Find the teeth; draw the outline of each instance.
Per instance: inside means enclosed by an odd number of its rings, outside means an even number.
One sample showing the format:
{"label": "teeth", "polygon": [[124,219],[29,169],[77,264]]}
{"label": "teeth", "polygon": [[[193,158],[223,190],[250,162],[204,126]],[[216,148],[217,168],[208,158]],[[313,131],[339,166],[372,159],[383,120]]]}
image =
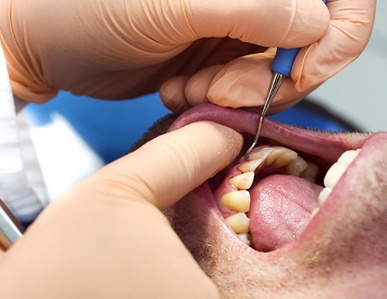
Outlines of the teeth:
{"label": "teeth", "polygon": [[360,152],[355,150],[351,150],[343,153],[336,163],[333,164],[328,171],[324,179],[324,185],[329,188],[334,189],[333,188],[346,170],[349,165],[355,158],[358,154]]}
{"label": "teeth", "polygon": [[275,168],[279,168],[284,166],[297,159],[298,155],[297,153],[289,149],[281,147],[274,147],[267,158],[266,159],[266,164],[268,165],[273,164]]}
{"label": "teeth", "polygon": [[[238,213],[226,218],[227,223],[245,244],[250,245],[251,241],[251,237],[249,233],[249,228],[250,220],[245,213],[250,210],[250,192],[246,190],[252,187],[255,176],[255,171],[263,165],[271,165],[276,168],[286,167],[287,174],[298,176],[308,180],[314,183],[319,173],[319,168],[316,164],[306,161],[295,152],[287,148],[281,147],[263,147],[252,152],[249,157],[249,161],[238,166],[238,169],[243,173],[234,177],[229,180],[229,183],[240,190],[229,192],[223,195],[220,200],[222,205]],[[344,152],[337,162],[333,164],[327,173],[324,179],[325,188],[323,188],[319,195],[318,200],[320,206],[324,204],[336,184],[349,165],[356,157],[361,149],[357,150],[352,150]],[[315,208],[311,214],[311,219],[318,213],[319,208]]]}
{"label": "teeth", "polygon": [[255,159],[257,160],[253,160],[240,165],[238,168],[240,171],[244,172],[248,172],[250,171],[255,172],[256,169],[262,164],[263,160],[264,159]]}
{"label": "teeth", "polygon": [[251,154],[249,158],[251,160],[260,159],[265,160],[265,165],[269,165],[273,164],[274,167],[279,168],[285,166],[298,157],[297,153],[287,148],[281,147],[265,147],[267,148],[262,148],[258,150],[258,151]]}
{"label": "teeth", "polygon": [[221,203],[226,207],[230,209],[234,210],[238,212],[245,212],[249,211],[250,207],[250,194],[251,193],[246,190],[238,190],[240,191],[235,191],[224,194],[221,198]]}
{"label": "teeth", "polygon": [[247,233],[249,230],[250,219],[247,217],[245,213],[238,213],[236,214],[235,214],[226,218],[226,222],[228,223],[235,233],[239,234],[242,233]]}
{"label": "teeth", "polygon": [[302,173],[301,171],[300,177],[304,178],[308,180],[313,183],[315,182],[317,177],[319,173],[319,167],[315,164],[311,162],[307,162],[307,167]]}
{"label": "teeth", "polygon": [[254,149],[253,152],[251,152],[249,156],[249,160],[255,160],[260,159],[265,160],[266,158],[269,154],[272,149],[272,147],[264,147],[255,151]]}
{"label": "teeth", "polygon": [[245,190],[249,189],[252,185],[254,180],[255,174],[253,171],[249,171],[244,173],[243,173],[234,177],[229,180],[231,184],[237,187],[238,189]]}
{"label": "teeth", "polygon": [[241,233],[237,234],[241,241],[247,245],[249,246],[251,243],[251,237],[249,233]]}
{"label": "teeth", "polygon": [[318,197],[318,201],[320,206],[323,205],[330,194],[331,193],[331,189],[328,187],[324,187],[326,188],[323,188]]}
{"label": "teeth", "polygon": [[336,163],[333,164],[328,171],[324,179],[324,183],[325,187],[320,193],[318,199],[320,206],[324,203],[339,180],[350,164],[354,160],[361,150],[359,149],[357,150],[350,150],[343,153]]}
{"label": "teeth", "polygon": [[324,185],[332,189],[336,184],[344,172],[346,171],[347,167],[337,162],[333,164],[328,171],[324,179]]}
{"label": "teeth", "polygon": [[311,219],[318,213],[319,209],[320,208],[316,208],[312,210],[310,217]]}
{"label": "teeth", "polygon": [[300,176],[301,173],[307,169],[308,165],[306,161],[300,157],[297,157],[296,159],[290,162],[287,166],[287,173],[290,175]]}
{"label": "teeth", "polygon": [[338,162],[342,164],[347,166],[356,158],[360,151],[360,149],[356,150],[349,150],[343,153],[338,160]]}

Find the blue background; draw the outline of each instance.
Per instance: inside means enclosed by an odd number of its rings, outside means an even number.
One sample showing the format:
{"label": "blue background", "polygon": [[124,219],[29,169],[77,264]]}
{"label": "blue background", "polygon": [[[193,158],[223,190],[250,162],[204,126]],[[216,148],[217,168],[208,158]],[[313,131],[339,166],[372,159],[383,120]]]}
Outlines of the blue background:
{"label": "blue background", "polygon": [[[158,118],[170,112],[161,103],[157,93],[132,100],[120,101],[111,101],[97,100],[86,97],[75,96],[66,92],[60,92],[56,98],[43,105],[29,104],[26,109],[33,124],[37,126],[49,123],[51,113],[55,111],[64,116],[73,126],[83,138],[101,157],[107,163],[112,161],[124,155],[128,150]],[[312,108],[304,101],[299,104],[287,110],[269,117],[278,121],[297,126],[332,131],[347,131],[349,127],[338,118],[327,111]]]}

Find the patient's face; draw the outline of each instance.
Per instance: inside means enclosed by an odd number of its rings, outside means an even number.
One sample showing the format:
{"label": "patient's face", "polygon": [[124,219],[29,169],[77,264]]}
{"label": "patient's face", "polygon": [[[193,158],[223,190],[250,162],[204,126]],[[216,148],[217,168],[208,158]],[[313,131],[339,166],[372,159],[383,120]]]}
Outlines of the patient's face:
{"label": "patient's face", "polygon": [[[266,120],[259,145],[250,156],[249,161],[239,158],[225,171],[219,174],[186,196],[174,206],[165,212],[174,229],[199,264],[216,285],[224,298],[295,298],[337,297],[372,298],[387,295],[387,133],[365,134],[329,134],[301,130],[271,122]],[[243,111],[228,110],[212,106],[202,106],[182,116],[171,126],[172,130],[191,122],[202,119],[214,121],[231,127],[245,134],[246,146],[250,144],[257,116]],[[157,124],[158,135],[170,125],[166,122]]]}

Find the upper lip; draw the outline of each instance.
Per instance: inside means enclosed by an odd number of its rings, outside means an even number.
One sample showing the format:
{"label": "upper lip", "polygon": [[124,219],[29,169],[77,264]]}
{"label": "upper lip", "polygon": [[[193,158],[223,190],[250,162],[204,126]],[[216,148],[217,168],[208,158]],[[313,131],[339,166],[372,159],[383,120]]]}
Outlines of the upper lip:
{"label": "upper lip", "polygon": [[[261,134],[262,137],[267,138],[275,142],[293,149],[300,152],[319,157],[331,164],[335,162],[345,150],[362,148],[368,139],[368,134],[360,134],[354,135],[348,138],[348,136],[344,137],[339,134],[330,134],[297,128],[266,119]],[[258,119],[258,115],[250,112],[228,108],[224,108],[210,104],[205,104],[195,107],[183,114],[174,122],[169,131],[175,130],[190,123],[202,120],[212,121],[232,128],[241,133],[248,135],[254,135]]]}
{"label": "upper lip", "polygon": [[[352,149],[357,149],[362,147],[366,140],[365,135],[355,136],[352,138],[344,138],[339,135],[330,134],[298,128],[276,122],[266,118],[261,133],[261,137],[265,137],[289,147],[295,150],[317,156],[327,161],[332,163],[336,161],[344,151]],[[183,114],[174,122],[168,131],[172,131],[193,122],[203,120],[212,121],[229,127],[241,133],[254,135],[258,120],[258,115],[247,111],[229,108],[224,108],[210,104],[204,104],[195,107]]]}

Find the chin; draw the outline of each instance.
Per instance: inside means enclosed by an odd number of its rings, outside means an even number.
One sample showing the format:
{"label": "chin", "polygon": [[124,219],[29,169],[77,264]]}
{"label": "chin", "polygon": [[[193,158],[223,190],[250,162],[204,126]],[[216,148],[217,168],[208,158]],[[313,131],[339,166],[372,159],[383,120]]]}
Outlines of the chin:
{"label": "chin", "polygon": [[[191,109],[177,118],[169,127],[170,132],[190,123],[203,120],[215,122],[230,127],[244,135],[245,145],[237,159],[227,168],[188,194],[172,207],[164,211],[173,228],[202,269],[216,285],[224,298],[386,298],[387,291],[387,132],[370,134],[317,132],[293,127],[266,119],[257,146],[246,161],[244,154],[252,141],[258,119],[257,115],[246,111],[218,107],[210,104],[204,104]],[[158,135],[169,125],[166,120],[156,125]]]}

